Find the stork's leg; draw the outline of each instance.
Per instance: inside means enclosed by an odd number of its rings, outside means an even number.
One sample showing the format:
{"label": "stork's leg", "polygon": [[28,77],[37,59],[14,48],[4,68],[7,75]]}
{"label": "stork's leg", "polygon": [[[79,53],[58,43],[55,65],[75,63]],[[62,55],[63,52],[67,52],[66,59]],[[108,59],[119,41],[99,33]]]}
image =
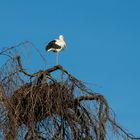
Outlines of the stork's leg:
{"label": "stork's leg", "polygon": [[58,65],[58,52],[56,52],[56,65]]}

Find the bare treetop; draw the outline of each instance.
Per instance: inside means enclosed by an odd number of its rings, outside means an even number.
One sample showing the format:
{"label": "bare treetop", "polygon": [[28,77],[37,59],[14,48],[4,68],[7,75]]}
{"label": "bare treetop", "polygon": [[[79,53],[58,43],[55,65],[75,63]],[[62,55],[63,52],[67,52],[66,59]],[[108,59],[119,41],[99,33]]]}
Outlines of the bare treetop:
{"label": "bare treetop", "polygon": [[[125,140],[132,139],[140,139],[136,138],[118,125],[115,119],[115,115],[104,96],[98,93],[93,92],[84,85],[82,81],[79,80],[72,75],[60,65],[57,65],[51,68],[44,70],[39,70],[35,73],[30,73],[26,70],[22,64],[22,55],[18,53],[18,49],[21,45],[25,44],[30,46],[28,41],[15,46],[6,49],[0,52],[1,57],[9,56],[7,60],[0,70],[0,138],[7,140],[22,139],[29,140],[33,139],[34,140],[100,140],[127,139]],[[36,49],[42,59],[43,55]],[[59,74],[57,73],[59,70]]]}

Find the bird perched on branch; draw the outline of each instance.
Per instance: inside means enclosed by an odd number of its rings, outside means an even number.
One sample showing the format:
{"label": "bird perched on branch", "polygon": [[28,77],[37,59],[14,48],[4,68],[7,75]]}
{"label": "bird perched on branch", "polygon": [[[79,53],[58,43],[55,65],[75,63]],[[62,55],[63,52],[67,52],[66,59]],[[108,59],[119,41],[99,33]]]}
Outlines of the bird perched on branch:
{"label": "bird perched on branch", "polygon": [[47,44],[46,49],[46,51],[52,51],[56,53],[56,65],[58,65],[58,52],[64,50],[66,48],[66,44],[64,40],[64,36],[62,35],[60,35],[58,39],[53,40]]}

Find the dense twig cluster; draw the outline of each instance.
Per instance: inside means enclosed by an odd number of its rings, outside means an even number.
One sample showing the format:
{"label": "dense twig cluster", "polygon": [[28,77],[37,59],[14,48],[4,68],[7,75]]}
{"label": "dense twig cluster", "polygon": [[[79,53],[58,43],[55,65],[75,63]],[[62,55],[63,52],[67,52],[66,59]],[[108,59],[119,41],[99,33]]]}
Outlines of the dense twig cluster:
{"label": "dense twig cluster", "polygon": [[[22,139],[29,140],[70,140],[99,140],[114,139],[118,133],[119,139],[139,139],[129,134],[124,130],[116,123],[115,118],[106,100],[102,95],[95,93],[91,91],[80,81],[66,71],[62,66],[58,65],[53,67],[49,69],[40,71],[34,74],[31,74],[25,71],[22,65],[21,57],[14,54],[4,65],[1,69],[0,74],[0,133],[2,138],[6,140]],[[60,72],[60,76],[52,76],[52,74],[59,70]],[[4,51],[4,53],[12,49],[16,49],[13,47]]]}

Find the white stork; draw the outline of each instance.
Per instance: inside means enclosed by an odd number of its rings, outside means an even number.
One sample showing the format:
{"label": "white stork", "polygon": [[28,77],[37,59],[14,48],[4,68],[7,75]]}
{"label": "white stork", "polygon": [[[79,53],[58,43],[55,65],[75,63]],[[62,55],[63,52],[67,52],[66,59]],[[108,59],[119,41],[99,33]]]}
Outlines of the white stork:
{"label": "white stork", "polygon": [[58,52],[64,50],[66,48],[66,44],[64,40],[64,36],[62,35],[60,35],[58,39],[52,40],[51,43],[50,41],[46,47],[46,51],[52,51],[56,53],[56,65],[58,65]]}

